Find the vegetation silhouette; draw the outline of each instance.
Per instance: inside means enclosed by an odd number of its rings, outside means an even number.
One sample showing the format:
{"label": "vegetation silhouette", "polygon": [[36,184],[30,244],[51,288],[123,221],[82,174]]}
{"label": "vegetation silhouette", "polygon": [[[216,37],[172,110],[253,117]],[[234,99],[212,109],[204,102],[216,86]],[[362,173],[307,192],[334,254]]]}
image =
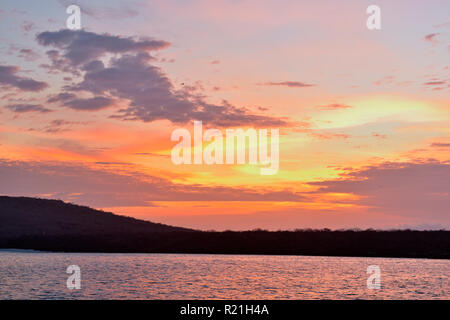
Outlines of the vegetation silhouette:
{"label": "vegetation silhouette", "polygon": [[116,215],[82,206],[65,203],[59,200],[50,200],[21,197],[0,197],[0,248],[32,249],[46,251],[81,252],[152,253],[230,254],[303,255],[427,258],[450,259],[450,231],[441,230],[435,231],[393,230],[388,231],[372,230],[344,230],[332,231],[328,229],[317,230],[273,231],[260,230],[244,231],[201,231],[164,225]]}

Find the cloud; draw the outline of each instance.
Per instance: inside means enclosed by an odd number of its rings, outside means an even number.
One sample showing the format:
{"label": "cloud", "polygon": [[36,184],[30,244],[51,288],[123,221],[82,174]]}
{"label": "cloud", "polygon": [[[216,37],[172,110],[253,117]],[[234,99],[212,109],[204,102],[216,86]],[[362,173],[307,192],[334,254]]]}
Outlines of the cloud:
{"label": "cloud", "polygon": [[342,139],[346,139],[350,138],[350,135],[344,133],[340,133],[322,132],[311,132],[307,134],[309,135],[316,138],[317,138],[321,140]]}
{"label": "cloud", "polygon": [[48,87],[48,84],[45,82],[37,81],[32,79],[19,76],[17,74],[19,71],[19,67],[15,66],[10,66],[0,65],[0,85],[4,85],[12,87],[15,87],[24,91],[40,91]]}
{"label": "cloud", "polygon": [[[424,83],[423,82],[423,86],[425,86],[425,88],[430,88],[434,91],[436,91],[446,89],[447,85],[447,80],[442,80],[434,78],[433,79],[429,79],[431,80]],[[450,88],[450,85],[449,86]]]}
{"label": "cloud", "polygon": [[345,109],[352,108],[351,106],[343,104],[335,103],[334,104],[330,104],[326,105],[317,106],[318,109],[323,110],[330,110]]}
{"label": "cloud", "polygon": [[164,154],[160,154],[148,152],[137,152],[132,154],[135,154],[133,155],[146,156],[159,157],[166,158],[170,158],[170,155]]}
{"label": "cloud", "polygon": [[62,57],[59,51],[55,50],[49,50],[45,52],[51,63],[48,64],[44,63],[39,66],[48,70],[50,74],[56,74],[62,72],[69,72],[76,76],[80,76],[81,74],[79,71],[72,67],[71,66],[67,61],[67,60]]}
{"label": "cloud", "polygon": [[76,95],[72,93],[63,92],[56,95],[50,96],[47,101],[47,102],[51,103],[55,102],[71,100],[76,98]]}
{"label": "cloud", "polygon": [[75,99],[67,101],[63,104],[66,106],[73,109],[83,111],[95,111],[107,108],[113,105],[115,100],[105,97],[98,96],[96,97],[84,99]]}
{"label": "cloud", "polygon": [[[0,194],[16,196],[39,196],[54,198],[99,208],[106,207],[115,207],[152,206],[154,201],[169,201],[179,208],[176,201],[203,201],[202,205],[209,205],[208,201],[267,201],[267,211],[255,211],[251,214],[246,214],[219,216],[215,214],[193,216],[183,215],[187,220],[182,222],[173,216],[177,224],[201,226],[204,219],[220,219],[212,225],[230,228],[268,227],[269,229],[303,227],[321,228],[325,226],[334,228],[365,227],[397,227],[401,224],[416,225],[423,224],[440,226],[450,229],[449,180],[442,177],[449,177],[450,164],[434,162],[420,163],[387,163],[358,170],[354,170],[340,180],[328,180],[309,184],[319,187],[318,196],[325,193],[353,193],[361,197],[355,200],[355,204],[372,207],[371,211],[358,207],[333,208],[320,210],[302,206],[312,200],[289,190],[275,191],[268,189],[256,189],[232,187],[175,184],[166,179],[147,175],[133,171],[133,166],[125,163],[98,162],[97,164],[28,161],[11,161],[0,159]],[[296,202],[295,206],[284,209],[269,206],[272,201]],[[230,208],[237,208],[239,204],[229,203]],[[129,169],[125,173],[124,166]],[[187,217],[192,218],[190,224]],[[170,219],[170,216],[160,218]]]}
{"label": "cloud", "polygon": [[392,84],[395,82],[395,76],[393,75],[388,75],[383,77],[378,80],[374,81],[373,84],[379,86],[381,85]]}
{"label": "cloud", "polygon": [[5,107],[13,112],[18,113],[36,112],[45,113],[52,112],[53,110],[48,109],[40,105],[24,104],[17,104],[13,105],[8,105]]}
{"label": "cloud", "polygon": [[428,81],[430,82],[425,82],[424,85],[429,86],[434,86],[445,85],[446,83],[446,81]]}
{"label": "cloud", "polygon": [[430,33],[432,34],[427,34],[424,38],[424,40],[433,44],[439,43],[438,42],[437,35],[438,37],[439,33]]}
{"label": "cloud", "polygon": [[[151,40],[142,40],[82,31],[61,30],[56,32],[42,32],[37,37],[37,41],[42,45],[55,47],[47,53],[53,63],[48,68],[65,72],[70,71],[82,76],[82,81],[65,87],[66,91],[49,99],[63,100],[65,106],[80,110],[97,110],[110,106],[114,101],[106,99],[121,99],[130,101],[129,105],[111,117],[124,120],[138,120],[146,122],[166,119],[178,124],[183,124],[193,120],[201,120],[207,125],[213,125],[221,127],[246,125],[272,127],[288,126],[286,119],[255,114],[251,113],[247,108],[237,107],[225,101],[220,104],[209,104],[201,93],[197,93],[188,86],[180,90],[175,89],[167,75],[158,67],[151,64],[154,59],[148,51],[163,49],[169,45],[167,41]],[[89,92],[96,97],[89,100],[69,100],[69,95],[72,99],[74,92]],[[108,54],[116,54],[106,62],[103,58]]]}
{"label": "cloud", "polygon": [[20,57],[28,61],[33,61],[37,60],[40,56],[39,54],[35,52],[31,49],[21,49],[19,52],[19,57]]}
{"label": "cloud", "polygon": [[40,129],[28,129],[31,131],[39,131],[47,133],[55,133],[69,131],[72,126],[75,125],[83,125],[87,123],[83,122],[77,122],[69,121],[61,119],[57,119],[50,121],[46,126]]}
{"label": "cloud", "polygon": [[267,82],[259,85],[272,86],[284,86],[294,88],[300,88],[316,86],[315,84],[311,84],[295,81],[285,81],[281,82]]}
{"label": "cloud", "polygon": [[433,27],[438,28],[450,28],[450,22],[446,22],[444,23],[438,24],[433,26]]}
{"label": "cloud", "polygon": [[[145,206],[152,201],[301,201],[303,197],[288,190],[277,191],[213,186],[175,184],[166,179],[146,175],[140,172],[134,172],[120,173],[115,166],[120,165],[122,168],[128,164],[122,163],[105,164],[100,163],[94,168],[82,163],[8,161],[0,159],[0,194],[13,195],[36,196],[43,194],[52,194],[51,198],[56,198],[97,207],[128,206]],[[108,165],[114,166],[115,172],[108,171]]]}
{"label": "cloud", "polygon": [[[47,31],[38,34],[36,38],[38,43],[44,46],[52,46],[62,50],[61,63],[75,67],[91,61],[103,56],[107,53],[114,53],[116,54],[130,52],[144,52],[162,49],[167,47],[171,44],[163,40],[144,39],[135,39],[131,37],[122,37],[105,34],[99,34],[82,30],[75,31],[67,29],[56,31]],[[55,56],[55,51],[50,52]]]}
{"label": "cloud", "polygon": [[115,100],[107,97],[98,96],[91,98],[78,98],[75,94],[67,92],[62,92],[56,95],[52,95],[46,100],[50,103],[61,102],[63,106],[68,107],[75,110],[84,111],[95,111],[105,109],[114,105]]}
{"label": "cloud", "polygon": [[442,143],[436,142],[438,143],[432,143],[431,142],[430,147],[445,148],[450,148],[450,143]]}
{"label": "cloud", "polygon": [[376,138],[385,139],[387,138],[387,135],[385,134],[376,133],[372,133],[372,136]]}
{"label": "cloud", "polygon": [[22,24],[21,29],[26,33],[28,33],[29,32],[35,28],[35,24],[32,22],[28,21],[24,21]]}
{"label": "cloud", "polygon": [[308,183],[319,187],[319,193],[350,193],[360,196],[359,204],[369,206],[374,211],[392,215],[420,218],[431,221],[440,221],[450,227],[450,180],[446,177],[450,177],[450,164],[446,162],[439,162],[430,160],[426,162],[394,163],[389,162],[374,166],[370,166],[359,170],[355,170],[343,175],[341,179]]}
{"label": "cloud", "polygon": [[373,84],[377,86],[388,85],[394,85],[403,87],[411,85],[413,82],[414,81],[406,80],[397,80],[395,75],[387,75],[373,82]]}

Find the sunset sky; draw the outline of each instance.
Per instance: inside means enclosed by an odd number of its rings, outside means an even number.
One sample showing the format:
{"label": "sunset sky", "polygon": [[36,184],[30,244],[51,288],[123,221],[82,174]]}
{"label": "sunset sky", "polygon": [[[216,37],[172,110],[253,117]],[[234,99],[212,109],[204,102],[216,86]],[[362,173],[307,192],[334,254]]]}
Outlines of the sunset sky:
{"label": "sunset sky", "polygon": [[[18,1],[2,0],[0,11],[0,194],[58,199],[152,221],[206,230],[325,228],[381,228],[450,229],[450,1],[248,1],[244,0],[212,1],[56,1]],[[278,128],[280,132],[280,165],[277,175],[260,176],[260,165],[173,165],[170,156],[174,143],[170,138],[173,130],[184,127],[192,132],[194,120],[202,120],[205,127],[225,130],[229,128]],[[73,31],[66,28],[66,9],[71,3],[81,6],[81,30]],[[366,9],[371,3],[381,7],[381,30],[368,30]]]}

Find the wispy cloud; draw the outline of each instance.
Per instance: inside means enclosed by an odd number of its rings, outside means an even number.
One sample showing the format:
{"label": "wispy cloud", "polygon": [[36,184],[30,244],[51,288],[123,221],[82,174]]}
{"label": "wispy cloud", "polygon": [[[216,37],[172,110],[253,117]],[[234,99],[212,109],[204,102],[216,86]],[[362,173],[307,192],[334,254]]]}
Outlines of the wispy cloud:
{"label": "wispy cloud", "polygon": [[14,105],[7,105],[6,108],[13,112],[18,113],[23,113],[34,112],[45,113],[52,112],[52,110],[44,107],[40,105],[24,104],[16,104]]}
{"label": "wispy cloud", "polygon": [[23,48],[25,49],[20,49],[19,54],[18,56],[28,61],[34,61],[41,57],[40,56],[40,55],[33,50],[31,49],[27,49]]}
{"label": "wispy cloud", "polygon": [[292,88],[301,88],[317,86],[314,84],[310,84],[302,82],[296,81],[283,81],[279,82],[266,82],[258,85],[271,86],[284,86]]}
{"label": "wispy cloud", "polygon": [[438,37],[439,33],[430,33],[432,34],[427,34],[424,38],[424,40],[433,44],[437,44],[439,41],[438,42]]}
{"label": "wispy cloud", "polygon": [[323,110],[331,110],[348,109],[353,107],[345,104],[333,103],[334,104],[323,105],[317,106],[318,109]]}
{"label": "wispy cloud", "polygon": [[0,85],[4,85],[17,88],[24,91],[40,91],[48,87],[48,84],[45,82],[37,81],[33,79],[24,77],[17,75],[20,69],[18,66],[14,66],[0,65]]}
{"label": "wispy cloud", "polygon": [[450,148],[450,143],[446,143],[434,142],[436,143],[432,143],[431,142],[430,147],[443,148]]}

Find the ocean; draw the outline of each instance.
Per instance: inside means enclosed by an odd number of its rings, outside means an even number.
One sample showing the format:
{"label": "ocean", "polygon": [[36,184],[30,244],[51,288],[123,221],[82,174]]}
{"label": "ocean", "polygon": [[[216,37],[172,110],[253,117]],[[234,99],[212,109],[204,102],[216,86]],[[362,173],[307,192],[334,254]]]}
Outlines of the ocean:
{"label": "ocean", "polygon": [[[14,250],[0,250],[0,299],[450,299],[450,260],[346,257],[300,256],[177,254],[121,254],[99,253],[55,253]],[[370,265],[369,271],[378,268],[379,272],[379,289],[368,286],[367,279],[373,275],[367,271]],[[73,278],[79,275],[81,289],[69,289],[67,281],[70,276],[69,286],[74,284]],[[80,274],[67,274],[67,268],[72,265],[79,267]]]}

